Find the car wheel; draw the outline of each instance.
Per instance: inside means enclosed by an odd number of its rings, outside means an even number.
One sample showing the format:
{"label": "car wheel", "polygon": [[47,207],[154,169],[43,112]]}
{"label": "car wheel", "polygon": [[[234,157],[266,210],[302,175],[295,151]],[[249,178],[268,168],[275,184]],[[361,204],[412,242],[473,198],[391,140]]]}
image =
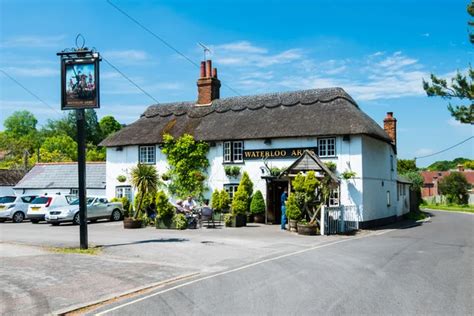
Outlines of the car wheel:
{"label": "car wheel", "polygon": [[31,219],[31,223],[35,224],[39,223],[40,220],[38,219]]}
{"label": "car wheel", "polygon": [[58,222],[52,222],[51,225],[54,226],[58,226],[61,224]]}
{"label": "car wheel", "polygon": [[93,223],[97,222],[97,219],[91,219],[90,222]]}
{"label": "car wheel", "polygon": [[73,220],[73,224],[78,225],[80,224],[80,217],[79,212],[75,214]]}
{"label": "car wheel", "polygon": [[122,216],[121,212],[117,209],[116,209],[112,212],[111,216],[111,220],[114,221],[118,221],[120,220]]}
{"label": "car wheel", "polygon": [[12,221],[15,223],[19,223],[23,222],[23,221],[25,217],[23,213],[19,211],[18,211],[16,212],[15,212],[12,218]]}

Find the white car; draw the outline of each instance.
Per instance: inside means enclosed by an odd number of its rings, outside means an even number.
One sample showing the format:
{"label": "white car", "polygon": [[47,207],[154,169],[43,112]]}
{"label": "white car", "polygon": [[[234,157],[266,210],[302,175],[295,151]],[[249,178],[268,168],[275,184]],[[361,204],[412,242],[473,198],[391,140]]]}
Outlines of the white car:
{"label": "white car", "polygon": [[[123,218],[123,207],[121,202],[110,202],[104,197],[87,197],[86,203],[87,207],[87,219],[93,222],[99,219],[109,219],[115,222]],[[56,226],[63,222],[72,222],[75,224],[79,224],[79,199],[75,199],[70,205],[59,207],[49,211],[45,216],[45,220],[49,223]]]}
{"label": "white car", "polygon": [[28,206],[36,196],[4,196],[0,197],[0,222],[3,222],[7,220],[11,220],[15,223],[21,223],[25,219],[27,214]]}
{"label": "white car", "polygon": [[49,196],[50,195],[40,196],[36,197],[31,203],[28,208],[27,217],[34,224],[45,220],[45,215],[52,209],[59,207],[67,206],[71,201],[71,196],[67,195],[56,194]]}

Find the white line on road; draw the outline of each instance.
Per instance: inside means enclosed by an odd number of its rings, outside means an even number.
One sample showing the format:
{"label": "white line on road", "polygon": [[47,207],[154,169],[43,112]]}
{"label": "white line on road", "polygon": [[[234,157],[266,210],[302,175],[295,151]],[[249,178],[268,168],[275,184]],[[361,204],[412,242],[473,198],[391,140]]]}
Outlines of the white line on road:
{"label": "white line on road", "polygon": [[387,230],[375,234],[371,234],[337,241],[304,249],[290,253],[286,254],[263,260],[242,266],[234,269],[228,270],[204,277],[184,283],[175,286],[140,298],[123,304],[101,312],[95,315],[102,315],[139,302],[150,298],[159,295],[196,283],[213,278],[232,273],[246,269],[265,263],[277,260],[296,255],[318,249],[337,244],[341,243],[360,239],[376,235],[379,236],[395,230]]}

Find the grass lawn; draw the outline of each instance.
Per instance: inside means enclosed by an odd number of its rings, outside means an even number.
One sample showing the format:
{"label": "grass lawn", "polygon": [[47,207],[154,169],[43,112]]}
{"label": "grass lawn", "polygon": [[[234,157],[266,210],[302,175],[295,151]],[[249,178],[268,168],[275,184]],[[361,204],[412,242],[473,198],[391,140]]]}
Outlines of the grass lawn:
{"label": "grass lawn", "polygon": [[423,209],[443,210],[448,211],[454,211],[461,212],[474,213],[474,205],[465,206],[455,205],[442,205],[430,204],[426,204],[424,205],[420,205],[420,208]]}
{"label": "grass lawn", "polygon": [[66,248],[48,247],[47,249],[52,252],[58,253],[69,254],[78,254],[95,255],[99,255],[101,252],[101,247],[91,247],[87,249],[73,248]]}

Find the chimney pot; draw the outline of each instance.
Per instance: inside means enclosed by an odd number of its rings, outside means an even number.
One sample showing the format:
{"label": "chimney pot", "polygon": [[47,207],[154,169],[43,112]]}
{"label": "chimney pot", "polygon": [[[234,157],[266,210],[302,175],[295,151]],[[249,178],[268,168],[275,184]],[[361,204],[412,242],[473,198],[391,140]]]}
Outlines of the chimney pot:
{"label": "chimney pot", "polygon": [[213,68],[212,71],[212,76],[213,78],[217,78],[217,68]]}
{"label": "chimney pot", "polygon": [[207,60],[206,63],[206,77],[210,78],[211,77],[212,65],[212,60]]}
{"label": "chimney pot", "polygon": [[393,112],[387,112],[387,115],[385,119],[384,120],[384,129],[392,140],[392,142],[395,146],[396,144],[396,137],[397,139],[396,130],[397,120],[393,116]]}
{"label": "chimney pot", "polygon": [[204,78],[206,75],[206,65],[205,61],[202,61],[200,65],[200,78]]}

